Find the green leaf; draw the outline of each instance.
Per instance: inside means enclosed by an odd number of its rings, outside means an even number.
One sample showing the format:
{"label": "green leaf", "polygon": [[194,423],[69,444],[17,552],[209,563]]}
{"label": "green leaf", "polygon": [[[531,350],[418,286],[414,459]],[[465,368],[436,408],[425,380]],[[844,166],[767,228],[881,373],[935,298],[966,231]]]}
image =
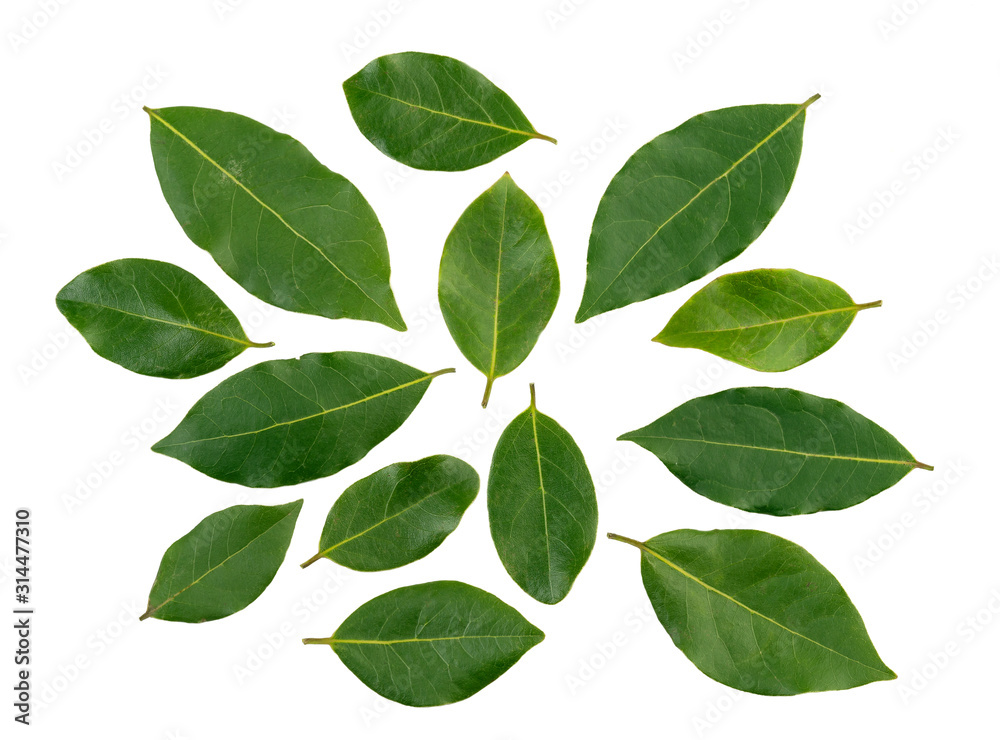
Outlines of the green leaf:
{"label": "green leaf", "polygon": [[147,111],[151,120],[151,148],[162,191],[173,213],[191,240],[210,254],[228,275],[259,299],[287,310],[333,318],[351,318],[377,322],[398,330],[406,330],[389,285],[390,268],[385,236],[374,212],[354,184],[326,168],[298,141],[241,115],[203,108],[175,107]]}
{"label": "green leaf", "polygon": [[320,540],[318,553],[302,564],[303,568],[324,557],[351,569],[362,571],[380,571],[399,567],[423,558],[439,546],[458,525],[465,511],[475,498],[479,488],[479,476],[470,465],[452,456],[436,455],[418,461],[392,464],[353,484],[339,497],[329,512]]}
{"label": "green leaf", "polygon": [[535,203],[506,174],[475,200],[462,214],[446,240],[440,265],[439,296],[443,317],[454,340],[465,357],[488,378],[482,406],[486,408],[494,380],[511,372],[526,359],[555,309],[560,289],[557,263],[542,214]]}
{"label": "green leaf", "polygon": [[859,310],[881,306],[881,300],[858,305],[842,288],[831,282],[793,270],[759,269],[719,277],[696,293],[677,311],[654,341],[670,346],[696,348],[752,369],[769,372],[785,371],[803,364],[830,349],[847,330]]}
{"label": "green leaf", "polygon": [[493,455],[488,484],[488,507],[491,533],[499,556],[509,575],[525,592],[542,603],[554,604],[565,598],[590,555],[596,540],[598,512],[594,485],[582,453],[568,432],[552,419],[536,411],[534,384],[531,386],[531,403],[529,408],[514,419],[502,433]]}
{"label": "green leaf", "polygon": [[273,343],[259,344],[249,340],[236,317],[214,292],[192,274],[172,264],[146,259],[120,259],[84,271],[61,289],[56,298],[57,307],[97,354],[136,373],[152,376],[178,379],[195,377],[218,369],[249,347],[271,347]]}
{"label": "green leaf", "polygon": [[152,446],[155,451],[175,458],[214,478],[251,487],[274,487],[294,484],[328,476],[356,462],[401,425],[417,405],[433,378],[455,370],[449,369],[426,373],[386,357],[354,352],[312,353],[300,358],[262,362],[228,378],[203,396],[169,435]]}
{"label": "green leaf", "polygon": [[689,488],[715,501],[751,512],[785,516],[851,507],[894,485],[914,468],[934,469],[918,461],[886,430],[838,401],[814,396],[797,390],[762,387],[732,389],[688,401],[647,426],[620,436],[619,440],[633,441],[653,453]]}
{"label": "green leaf", "polygon": [[139,619],[152,617],[163,620],[195,623],[220,619],[243,609],[255,600],[271,582],[285,557],[303,500],[277,506],[237,505],[209,515],[192,530],[169,547],[162,560],[149,597],[148,609]]}
{"label": "green leaf", "polygon": [[411,167],[424,170],[460,171],[470,169],[491,161],[531,139],[542,139],[555,144],[555,139],[537,132],[512,99],[478,71],[453,58],[417,52],[406,52],[379,57],[343,83],[343,87],[352,115],[362,134],[384,154]]}
{"label": "green leaf", "polygon": [[754,530],[676,531],[661,534],[643,543],[616,535],[607,536],[640,548],[642,580],[657,617],[677,647],[706,675],[728,686],[755,694],[784,695],[853,688],[876,681],[896,679],[896,674],[883,663],[871,641],[861,617],[838,580],[802,547],[772,534]]}
{"label": "green leaf", "polygon": [[757,105],[728,108],[700,114],[642,146],[614,177],[598,206],[590,237],[586,285],[576,321],[581,322],[593,316],[675,290],[735,258],[760,235],[779,209],[792,183],[800,156],[806,108],[818,98],[817,94],[801,105]]}
{"label": "green leaf", "polygon": [[462,700],[478,692],[513,666],[523,654],[543,640],[544,634],[513,608],[488,592],[460,582],[437,581],[397,589],[372,599],[352,613],[330,638],[308,638],[303,643],[329,645],[351,671],[372,690],[389,699],[410,706],[438,706]]}

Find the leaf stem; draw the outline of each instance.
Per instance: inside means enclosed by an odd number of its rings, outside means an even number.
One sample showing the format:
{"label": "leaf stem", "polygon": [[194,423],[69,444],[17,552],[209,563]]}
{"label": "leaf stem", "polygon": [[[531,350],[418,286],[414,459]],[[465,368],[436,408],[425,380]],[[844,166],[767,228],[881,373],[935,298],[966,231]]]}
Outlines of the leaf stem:
{"label": "leaf stem", "polygon": [[262,343],[255,342],[248,340],[249,347],[254,348],[268,348],[276,346],[273,341]]}
{"label": "leaf stem", "polygon": [[300,567],[304,569],[305,568],[319,560],[323,555],[322,553],[318,553],[313,556],[304,562],[300,564]]}
{"label": "leaf stem", "polygon": [[881,307],[883,303],[881,299],[876,301],[870,302],[862,304],[857,304],[853,307],[858,311],[873,308]]}
{"label": "leaf stem", "polygon": [[916,460],[913,464],[915,468],[929,471],[933,471],[934,467],[930,465],[917,461]]}
{"label": "leaf stem", "polygon": [[485,390],[483,398],[481,404],[482,408],[486,409],[490,397],[492,388],[495,378],[491,375],[487,376],[487,381]]}
{"label": "leaf stem", "polygon": [[530,399],[530,406],[531,410],[536,411],[536,401],[535,384],[533,383],[529,383]]}
{"label": "leaf stem", "polygon": [[428,374],[427,378],[435,378],[445,374],[455,373],[457,369],[453,368],[447,368]]}
{"label": "leaf stem", "polygon": [[322,645],[332,645],[334,641],[334,637],[329,637],[327,638],[303,638],[301,642],[305,645],[321,644]]}
{"label": "leaf stem", "polygon": [[815,102],[820,99],[821,95],[820,93],[816,93],[803,103],[801,107],[804,110]]}
{"label": "leaf stem", "polygon": [[644,551],[648,552],[648,547],[642,542],[620,535],[608,532],[607,534],[607,538],[613,540],[625,543]]}
{"label": "leaf stem", "polygon": [[533,134],[533,138],[540,139],[549,142],[553,144],[557,144],[558,143],[556,139],[552,137],[536,132]]}

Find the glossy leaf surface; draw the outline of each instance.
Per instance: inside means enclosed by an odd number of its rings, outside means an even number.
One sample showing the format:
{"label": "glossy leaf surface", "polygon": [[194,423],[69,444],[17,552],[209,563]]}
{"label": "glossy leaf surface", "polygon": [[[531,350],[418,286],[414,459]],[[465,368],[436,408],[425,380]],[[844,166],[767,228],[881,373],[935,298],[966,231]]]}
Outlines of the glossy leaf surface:
{"label": "glossy leaf surface", "polygon": [[406,330],[389,285],[390,268],[385,236],[375,213],[355,186],[317,161],[301,143],[256,121],[237,114],[202,108],[174,107],[147,111],[151,120],[151,148],[163,195],[190,240],[210,253],[226,273],[259,299],[288,310],[332,318],[343,317],[377,322],[398,330]]}
{"label": "glossy leaf surface", "polygon": [[662,534],[644,543],[609,535],[640,548],[642,580],[655,612],[676,646],[706,675],[732,688],[764,695],[786,695],[851,688],[897,677],[878,656],[858,611],[837,579],[802,547],[774,535],[754,530],[678,531]]}
{"label": "glossy leaf surface", "polygon": [[751,387],[733,389],[689,401],[648,425],[618,438],[636,443],[655,454],[673,474],[693,490],[713,500],[748,511],[783,516],[846,508],[861,502],[895,484],[914,468],[925,468],[889,432],[842,403],[790,389]]}
{"label": "glossy leaf surface", "polygon": [[703,113],[654,139],[635,152],[610,183],[599,204],[591,232],[585,290],[576,319],[578,323],[596,315],[669,292],[703,276],[737,256],[760,235],[781,206],[792,184],[801,150],[805,111],[818,95],[800,105],[754,105],[729,108]]}
{"label": "glossy leaf surface", "polygon": [[412,412],[434,377],[454,370],[426,373],[386,357],[354,352],[312,353],[299,358],[264,362],[231,376],[204,395],[169,435],[152,446],[153,450],[177,459],[216,479],[252,487],[272,487],[289,485],[330,475],[356,462],[399,427]]}
{"label": "glossy leaf surface", "polygon": [[560,289],[558,267],[542,214],[535,203],[506,175],[473,202],[460,217],[447,239],[440,264],[439,297],[443,316],[453,338],[465,357],[488,378],[482,405],[486,407],[494,379],[511,372],[526,359],[555,309]]}
{"label": "glossy leaf surface", "polygon": [[350,615],[331,637],[303,640],[307,644],[328,644],[355,675],[374,691],[391,700],[410,706],[434,706],[452,703],[469,697],[499,677],[518,661],[523,654],[543,640],[544,634],[512,607],[491,594],[467,584],[451,581],[437,581],[397,589],[372,599]]}
{"label": "glossy leaf surface", "polygon": [[98,355],[134,372],[150,376],[179,379],[195,377],[218,369],[249,347],[268,347],[274,345],[250,342],[236,317],[214,292],[192,274],[172,264],[146,259],[121,259],[92,268],[78,275],[59,292],[56,299],[57,307]]}
{"label": "glossy leaf surface", "polygon": [[594,484],[581,451],[567,431],[554,420],[537,411],[533,385],[530,407],[511,422],[500,437],[493,456],[488,483],[488,507],[491,533],[502,563],[515,582],[532,597],[546,604],[555,604],[565,597],[591,554],[596,538],[598,514]]}
{"label": "glossy leaf surface", "polygon": [[537,132],[520,109],[508,95],[475,69],[453,58],[417,52],[404,52],[376,58],[342,85],[352,114],[363,135],[387,156],[416,169],[453,171],[466,170],[489,162],[531,139],[556,140]]}
{"label": "glossy leaf surface", "polygon": [[479,487],[479,476],[471,466],[459,459],[448,455],[435,455],[418,461],[392,464],[353,484],[339,497],[330,511],[320,538],[319,552],[302,567],[324,557],[348,568],[361,571],[378,571],[399,567],[423,558],[439,546],[458,525],[464,512],[476,497]]}
{"label": "glossy leaf surface", "polygon": [[859,305],[841,288],[832,282],[789,269],[759,269],[719,277],[697,292],[677,311],[654,341],[670,346],[696,348],[752,369],[770,372],[784,371],[801,365],[830,349],[848,329],[859,310],[879,306],[881,301]]}
{"label": "glossy leaf surface", "polygon": [[190,532],[170,546],[164,555],[149,597],[148,609],[141,619],[152,617],[168,621],[201,622],[223,618],[243,609],[255,600],[271,582],[284,559],[302,503],[298,501],[278,506],[238,505],[209,515]]}

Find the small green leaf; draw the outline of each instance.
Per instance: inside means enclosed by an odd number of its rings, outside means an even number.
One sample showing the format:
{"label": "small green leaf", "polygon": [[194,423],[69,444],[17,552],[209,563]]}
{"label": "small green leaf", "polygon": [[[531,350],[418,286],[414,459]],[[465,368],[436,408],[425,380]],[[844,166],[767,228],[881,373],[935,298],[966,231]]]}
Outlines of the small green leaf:
{"label": "small green leaf", "polygon": [[473,168],[491,161],[531,139],[543,139],[554,144],[556,140],[537,132],[512,99],[478,71],[453,58],[418,52],[404,52],[376,58],[342,85],[352,114],[362,134],[384,154],[411,167],[424,170],[458,171]]}
{"label": "small green leaf", "polygon": [[479,476],[470,465],[452,456],[436,455],[418,461],[392,464],[353,484],[339,497],[329,512],[320,540],[318,553],[302,564],[303,568],[324,557],[351,569],[362,571],[380,571],[399,567],[423,558],[439,546],[458,525],[465,511],[475,498],[479,488]]}
{"label": "small green leaf", "polygon": [[221,619],[245,608],[259,596],[271,582],[284,559],[303,500],[287,504],[276,506],[242,505],[231,507],[208,516],[192,530],[169,547],[162,560],[150,594],[148,608],[140,619],[152,617],[163,620],[194,623]]}
{"label": "small green leaf", "polygon": [[120,259],[84,271],[61,289],[56,298],[57,307],[98,355],[134,372],[150,376],[179,379],[196,377],[220,368],[249,347],[271,347],[273,343],[259,344],[249,340],[236,317],[214,292],[192,274],[172,264],[146,259]]}
{"label": "small green leaf", "polygon": [[526,359],[555,309],[560,289],[558,267],[542,214],[535,203],[506,175],[474,201],[461,216],[446,240],[440,265],[439,296],[443,317],[454,340],[465,357],[488,378],[482,406],[486,408],[494,380],[511,372]]}
{"label": "small green leaf", "polygon": [[806,108],[818,98],[817,94],[801,105],[757,105],[734,107],[703,113],[650,141],[634,154],[612,180],[600,202],[591,231],[585,291],[576,319],[579,323],[594,316],[677,289],[705,275],[739,255],[762,233],[782,204],[792,184],[800,157]]}
{"label": "small green leaf", "polygon": [[677,311],[654,341],[670,346],[696,348],[752,369],[769,372],[785,371],[803,364],[830,349],[848,329],[858,311],[879,306],[881,301],[858,304],[841,288],[832,282],[793,270],[759,269],[719,277],[697,292]]}
{"label": "small green leaf", "polygon": [[632,441],[653,453],[688,487],[712,500],[751,512],[785,516],[851,507],[894,485],[914,468],[933,469],[917,461],[889,432],[840,402],[789,389],[750,387],[733,389],[688,401],[645,427],[619,436],[619,440]]}
{"label": "small green leaf", "polygon": [[754,530],[674,531],[659,535],[644,543],[609,533],[608,537],[640,548],[642,581],[657,617],[674,642],[699,670],[720,683],[740,690],[763,695],[792,695],[808,692],[849,689],[877,681],[896,679],[896,674],[883,663],[871,641],[860,615],[837,579],[802,547],[769,533]]}
{"label": "small green leaf", "polygon": [[545,635],[513,608],[488,592],[460,582],[437,581],[397,589],[372,599],[352,613],[330,638],[308,638],[303,643],[329,645],[351,671],[372,690],[393,701],[410,706],[437,706],[460,701],[478,692],[509,669],[530,649],[542,641]]}
{"label": "small green leaf", "polygon": [[514,419],[502,433],[493,455],[488,484],[488,507],[491,533],[502,563],[513,580],[527,593],[542,603],[554,604],[565,598],[588,559],[595,544],[598,518],[595,488],[583,454],[570,435],[554,420],[536,411],[534,384],[531,386],[531,403],[529,408]]}
{"label": "small green leaf", "polygon": [[184,231],[195,244],[209,252],[223,270],[249,292],[264,301],[287,310],[333,318],[349,318],[377,322],[401,331],[406,329],[391,290],[389,256],[382,227],[367,201],[351,182],[326,168],[298,141],[244,116],[210,109],[187,107],[146,109],[151,121],[150,139],[154,163],[164,197]]}
{"label": "small green leaf", "polygon": [[297,359],[266,361],[231,376],[203,396],[169,435],[152,446],[154,451],[177,459],[214,478],[251,487],[278,487],[328,476],[356,462],[401,425],[417,405],[433,378],[455,370],[449,369],[427,373],[386,357],[355,352],[311,353]]}

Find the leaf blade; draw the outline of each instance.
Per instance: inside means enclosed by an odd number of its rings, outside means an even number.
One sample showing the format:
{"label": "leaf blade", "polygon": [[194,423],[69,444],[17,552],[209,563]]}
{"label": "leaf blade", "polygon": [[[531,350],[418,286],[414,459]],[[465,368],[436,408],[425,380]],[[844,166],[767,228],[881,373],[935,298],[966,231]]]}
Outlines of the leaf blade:
{"label": "leaf blade", "polygon": [[223,381],[197,401],[176,429],[152,446],[154,451],[171,456],[214,478],[251,487],[280,487],[328,476],[356,462],[403,423],[421,399],[431,380],[454,369],[426,373],[386,357],[354,352],[312,353],[295,360],[276,360],[257,364]]}
{"label": "leaf blade", "polygon": [[622,435],[619,440],[635,442],[657,456],[675,476],[695,492],[720,503],[756,513],[786,516],[841,509],[856,505],[899,482],[912,469],[931,467],[917,461],[889,432],[840,402],[789,389],[753,387],[737,388],[688,401],[647,426]]}
{"label": "leaf blade", "polygon": [[669,292],[705,275],[742,253],[760,234],[779,209],[791,185],[799,160],[806,107],[819,98],[817,94],[801,105],[767,105],[743,106],[702,113],[641,147],[613,178],[600,202],[591,232],[585,290],[576,318],[577,324],[596,315]]}
{"label": "leaf blade", "polygon": [[208,516],[190,532],[171,545],[164,555],[151,591],[147,611],[140,617],[194,623],[221,619],[243,609],[260,596],[273,579],[285,556],[303,500],[279,506],[234,506]]}
{"label": "leaf blade", "polygon": [[438,295],[444,319],[452,337],[462,353],[488,380],[482,404],[485,409],[495,379],[511,372],[527,358],[552,315],[559,297],[560,287],[558,267],[542,214],[535,203],[506,173],[463,212],[446,240],[440,263]]}

